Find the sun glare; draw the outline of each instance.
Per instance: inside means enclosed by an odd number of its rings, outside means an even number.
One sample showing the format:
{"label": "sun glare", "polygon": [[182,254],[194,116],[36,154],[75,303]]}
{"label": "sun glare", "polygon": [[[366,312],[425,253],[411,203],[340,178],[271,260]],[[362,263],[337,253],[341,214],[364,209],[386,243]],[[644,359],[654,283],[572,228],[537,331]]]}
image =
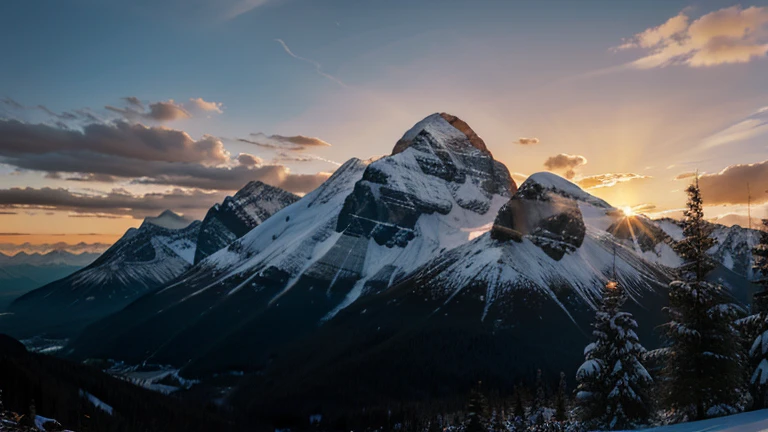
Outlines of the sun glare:
{"label": "sun glare", "polygon": [[635,213],[631,206],[625,206],[621,209],[622,211],[626,217],[631,217],[635,216]]}

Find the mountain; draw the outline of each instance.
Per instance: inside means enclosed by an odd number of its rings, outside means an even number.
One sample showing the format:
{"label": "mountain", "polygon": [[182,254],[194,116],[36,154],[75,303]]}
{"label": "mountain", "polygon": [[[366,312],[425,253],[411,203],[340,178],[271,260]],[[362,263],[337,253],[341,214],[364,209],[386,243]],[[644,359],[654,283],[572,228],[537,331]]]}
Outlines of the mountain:
{"label": "mountain", "polygon": [[99,254],[86,252],[77,254],[69,252],[65,250],[57,249],[44,254],[38,253],[29,254],[25,252],[20,252],[14,255],[7,255],[0,252],[0,267],[20,265],[43,266],[51,266],[60,265],[84,267],[98,258]]}
{"label": "mountain", "polygon": [[182,229],[190,225],[193,221],[170,210],[166,210],[156,217],[148,217],[144,219],[144,223],[151,224],[156,226],[173,230],[177,230]]}
{"label": "mountain", "polygon": [[609,204],[582,191],[577,186],[551,173],[538,173],[529,177],[499,212],[490,231],[440,255],[416,269],[400,283],[356,301],[298,343],[275,352],[266,377],[253,376],[242,384],[233,402],[257,416],[303,415],[322,406],[326,413],[385,406],[393,400],[422,401],[457,397],[479,379],[496,389],[512,388],[517,382],[534,377],[536,369],[542,369],[546,376],[555,377],[563,369],[570,377],[583,359],[582,350],[590,340],[590,326],[602,287],[614,273],[632,296],[628,307],[640,322],[640,337],[648,346],[659,346],[655,328],[666,320],[661,310],[666,303],[666,285],[673,276],[673,270],[645,259],[633,239],[623,239],[609,233],[632,219]]}
{"label": "mountain", "polygon": [[99,254],[91,253],[74,254],[61,250],[55,250],[45,254],[36,253],[30,254],[23,252],[10,256],[0,253],[0,311],[4,311],[7,306],[16,298],[36,288],[69,275],[89,264],[97,258]]}
{"label": "mountain", "polygon": [[[506,167],[494,159],[484,142],[464,121],[446,113],[430,115],[405,133],[389,155],[370,161],[349,160],[319,188],[281,210],[226,247],[198,262],[173,282],[143,296],[121,310],[91,325],[66,348],[72,359],[109,358],[133,364],[154,363],[181,367],[181,374],[208,382],[222,376],[243,376],[230,402],[258,420],[376,408],[385,411],[394,403],[457,399],[479,380],[497,391],[534,376],[539,367],[550,377],[565,371],[571,377],[582,360],[601,287],[616,276],[631,295],[627,306],[640,323],[640,337],[648,348],[660,345],[656,327],[665,321],[666,288],[682,261],[673,249],[681,228],[673,222],[629,215],[552,173],[534,173],[518,189]],[[711,255],[722,262],[712,277],[724,280],[737,300],[747,301],[753,288],[741,269],[752,234],[712,226],[722,243]]]}
{"label": "mountain", "polygon": [[221,204],[214,205],[207,213],[201,224],[194,261],[196,263],[215,252],[225,247],[248,232],[285,207],[297,201],[299,197],[291,193],[258,181],[252,181],[231,197],[227,197]]}
{"label": "mountain", "polygon": [[83,325],[120,309],[142,294],[172,280],[192,265],[200,222],[194,222],[182,228],[168,228],[181,225],[179,216],[165,211],[160,217],[146,219],[139,228],[132,228],[93,263],[69,276],[53,282],[20,297],[10,305],[9,310],[13,315],[5,318],[11,322],[3,322],[14,334],[27,335],[54,328],[60,333],[67,334]]}
{"label": "mountain", "polygon": [[[488,229],[498,210],[517,189],[505,166],[494,159],[479,137],[464,123],[448,114],[435,114],[414,125],[396,145],[393,154],[371,161],[350,160],[337,170],[321,187],[284,209],[226,248],[203,260],[174,283],[131,304],[128,308],[89,328],[71,347],[75,357],[107,356],[113,358],[174,364],[191,359],[187,369],[202,372],[264,364],[276,347],[293,342],[359,299],[394,286],[420,265],[468,241],[470,237]],[[242,340],[260,340],[243,349]]]}

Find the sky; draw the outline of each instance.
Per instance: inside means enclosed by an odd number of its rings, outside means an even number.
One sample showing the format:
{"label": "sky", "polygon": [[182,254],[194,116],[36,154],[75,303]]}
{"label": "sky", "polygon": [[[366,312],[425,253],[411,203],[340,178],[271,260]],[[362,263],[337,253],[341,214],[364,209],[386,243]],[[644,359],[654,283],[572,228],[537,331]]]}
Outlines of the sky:
{"label": "sky", "polygon": [[616,206],[629,206],[652,216],[677,215],[685,202],[684,189],[698,171],[708,217],[745,218],[749,182],[753,217],[768,216],[768,2],[684,1],[400,1],[374,2],[319,0],[11,0],[0,2],[0,242],[0,252],[63,245],[108,245],[144,218],[169,209],[196,218],[249,181],[258,179],[302,195],[319,185],[345,160],[389,154],[398,138],[415,123],[434,112],[448,112],[465,120],[485,141],[495,158],[506,164],[518,184],[535,171],[553,170]]}

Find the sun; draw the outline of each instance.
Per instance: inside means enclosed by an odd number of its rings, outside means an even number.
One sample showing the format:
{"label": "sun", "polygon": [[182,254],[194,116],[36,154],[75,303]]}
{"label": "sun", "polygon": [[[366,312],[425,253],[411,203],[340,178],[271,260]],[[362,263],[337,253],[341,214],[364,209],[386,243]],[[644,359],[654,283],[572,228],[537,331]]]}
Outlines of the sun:
{"label": "sun", "polygon": [[621,208],[622,211],[626,217],[632,217],[636,215],[636,214],[632,208],[633,207],[627,206],[625,206]]}

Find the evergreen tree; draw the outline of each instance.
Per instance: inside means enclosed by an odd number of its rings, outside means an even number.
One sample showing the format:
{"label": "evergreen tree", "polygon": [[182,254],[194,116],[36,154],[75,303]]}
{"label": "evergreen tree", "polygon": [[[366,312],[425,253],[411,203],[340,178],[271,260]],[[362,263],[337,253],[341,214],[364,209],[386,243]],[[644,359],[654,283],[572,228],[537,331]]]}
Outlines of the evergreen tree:
{"label": "evergreen tree", "polygon": [[585,361],[577,372],[578,387],[577,392],[578,414],[589,426],[613,429],[633,428],[647,421],[649,413],[649,400],[647,390],[652,380],[641,360],[645,351],[636,333],[637,324],[631,313],[620,310],[627,299],[625,291],[618,282],[609,282],[604,289],[601,305],[596,314],[593,333],[596,340],[585,348]]}
{"label": "evergreen tree", "polygon": [[762,290],[754,296],[753,304],[756,312],[756,335],[749,351],[751,371],[752,370],[750,381],[754,402],[753,408],[760,409],[768,407],[768,219],[762,219],[763,228],[760,233],[759,241],[753,250],[754,264],[754,273],[757,283],[762,286]]}
{"label": "evergreen tree", "polygon": [[466,432],[487,432],[486,428],[487,424],[487,404],[485,399],[481,392],[481,383],[478,381],[478,385],[470,392],[470,396],[467,407],[467,413]]}
{"label": "evergreen tree", "polygon": [[540,425],[545,422],[546,394],[542,377],[542,370],[538,368],[535,386],[535,393],[530,412],[530,423],[534,425]]}
{"label": "evergreen tree", "polygon": [[516,386],[515,391],[515,401],[514,416],[522,421],[525,421],[526,415],[522,397],[521,392],[521,388]]}
{"label": "evergreen tree", "polygon": [[686,189],[688,196],[687,207],[684,213],[683,239],[676,244],[675,250],[684,261],[682,268],[685,274],[685,279],[699,281],[703,280],[705,276],[713,267],[712,261],[706,252],[717,242],[709,236],[711,229],[704,219],[703,206],[697,176],[695,182]]}
{"label": "evergreen tree", "polygon": [[666,362],[663,369],[665,381],[664,398],[668,409],[680,420],[700,419],[738,412],[744,381],[744,356],[742,352],[741,337],[733,322],[738,316],[738,309],[727,301],[727,295],[721,286],[705,281],[705,275],[713,268],[706,252],[715,242],[708,235],[703,215],[702,202],[697,180],[687,190],[688,200],[683,229],[684,239],[678,243],[676,250],[684,260],[682,280],[673,281],[669,287],[670,305],[667,309],[671,319],[664,331],[669,346],[664,350]]}
{"label": "evergreen tree", "polygon": [[555,419],[562,422],[567,420],[567,412],[566,401],[567,397],[566,393],[567,389],[567,385],[565,377],[565,373],[561,371],[560,376],[560,380],[556,397],[556,406]]}

